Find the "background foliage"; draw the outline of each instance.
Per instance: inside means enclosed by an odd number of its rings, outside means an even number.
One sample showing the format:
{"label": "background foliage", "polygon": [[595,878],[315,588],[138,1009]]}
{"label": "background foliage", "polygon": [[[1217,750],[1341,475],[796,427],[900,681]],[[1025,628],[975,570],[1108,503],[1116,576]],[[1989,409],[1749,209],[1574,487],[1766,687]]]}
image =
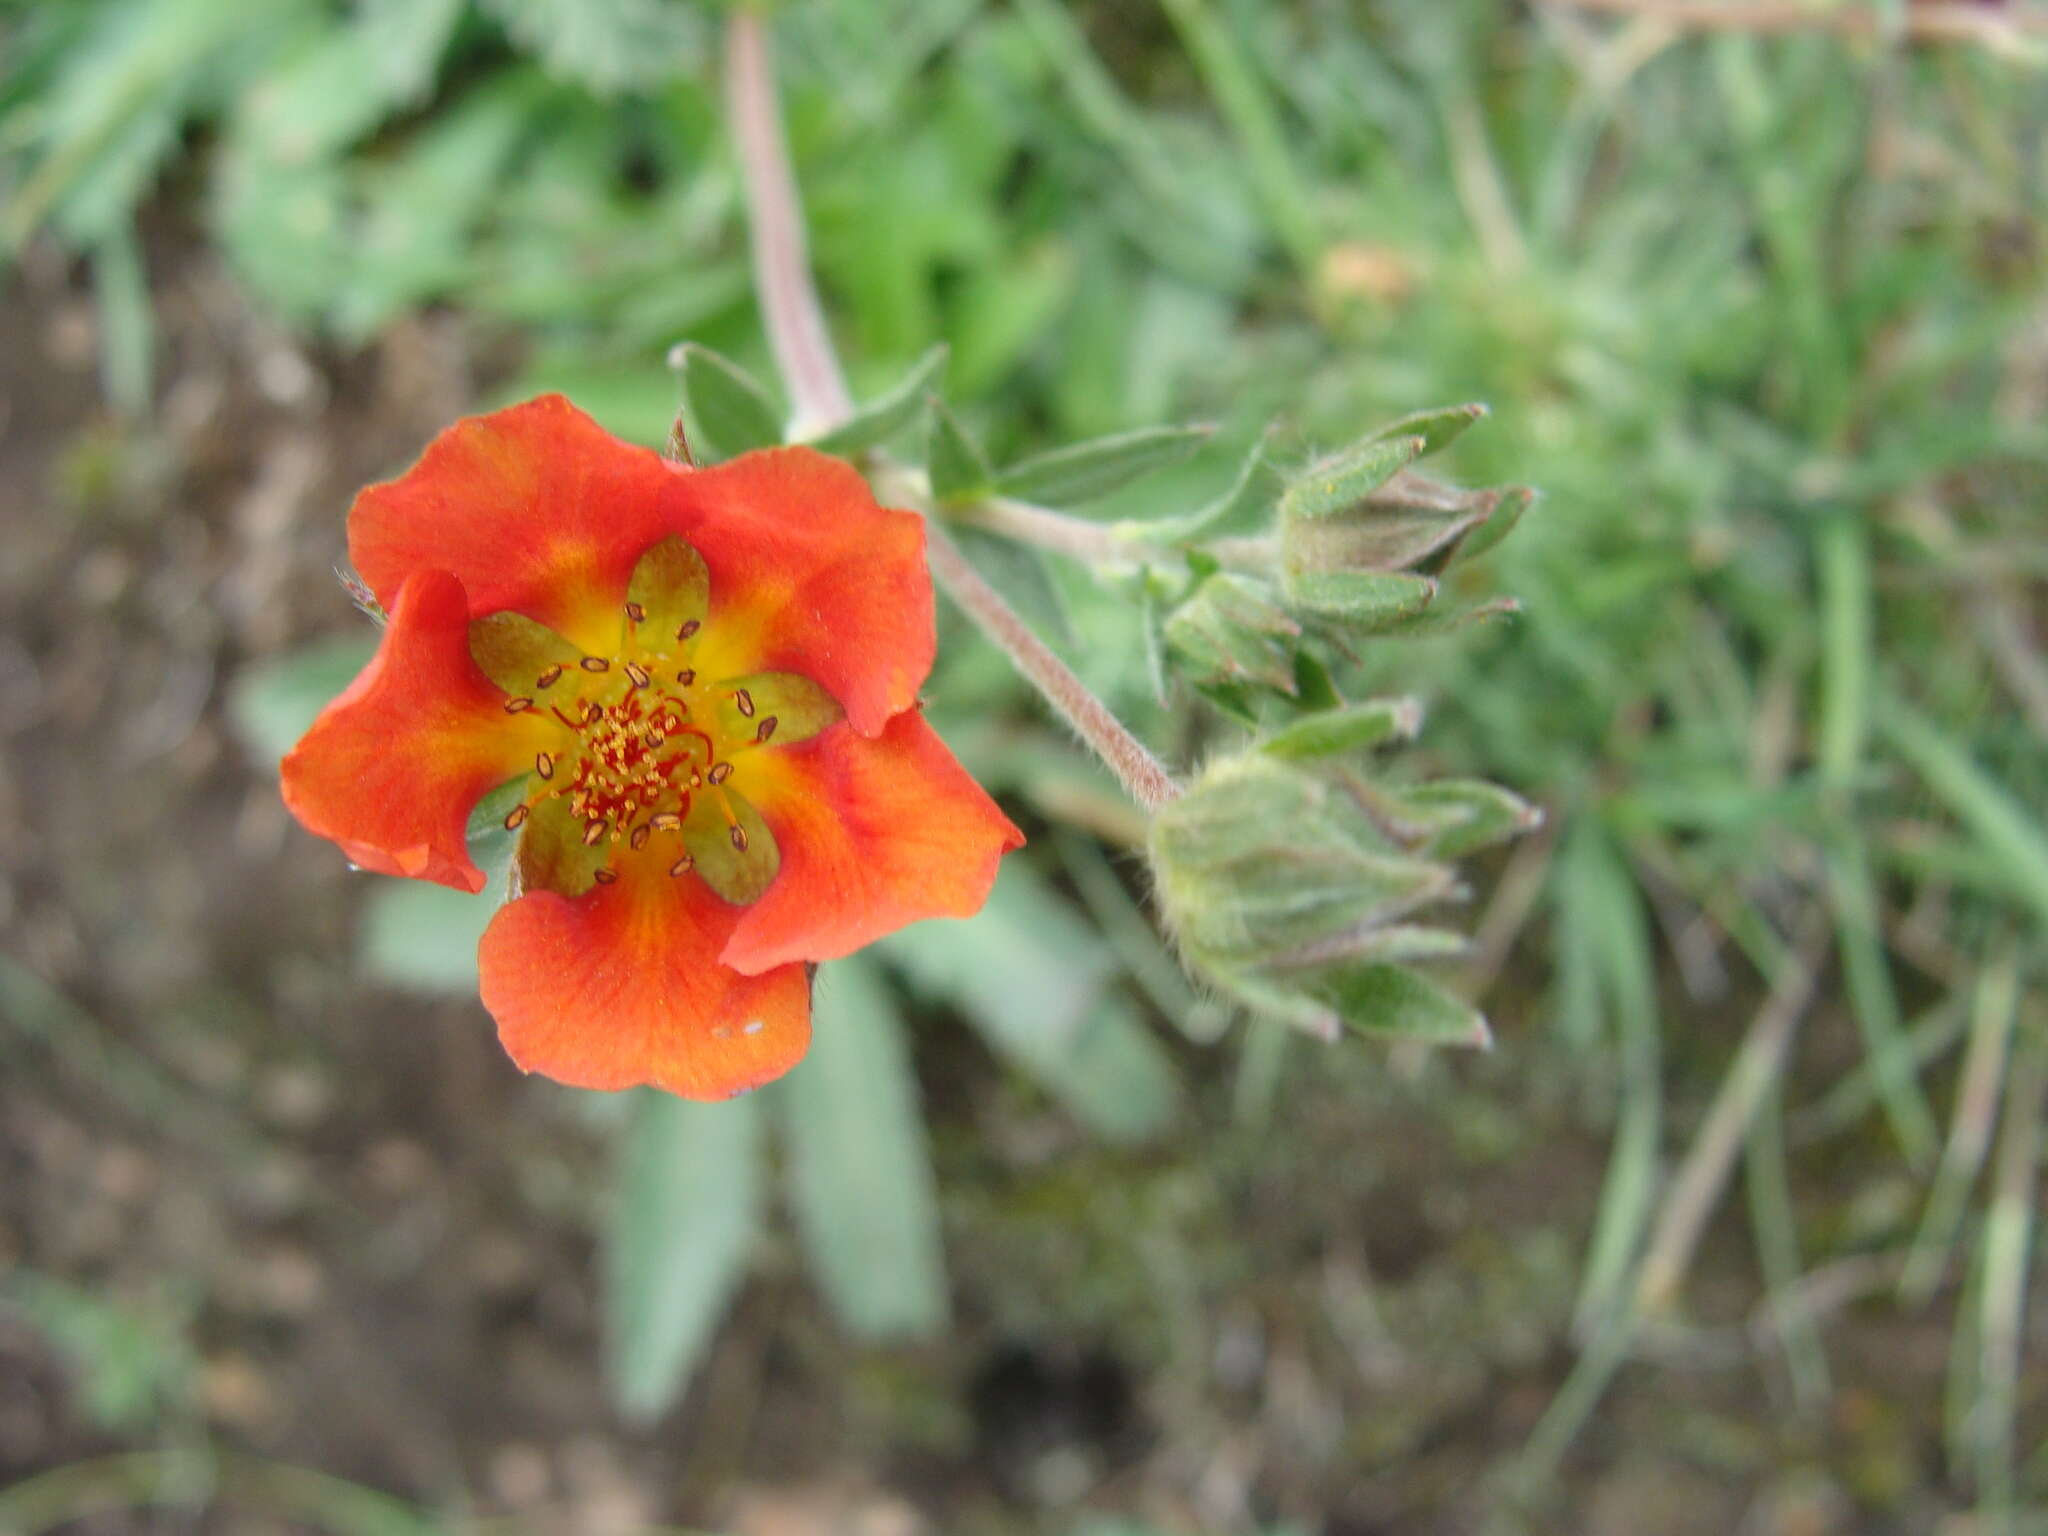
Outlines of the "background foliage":
{"label": "background foliage", "polygon": [[[1808,35],[1704,37],[1483,0],[1425,7],[1197,0],[1141,5],[892,3],[788,6],[779,18],[792,137],[826,299],[863,397],[887,390],[944,341],[947,400],[995,460],[1169,420],[1215,421],[1210,445],[1105,503],[1104,518],[1188,511],[1222,490],[1254,441],[1299,460],[1423,404],[1484,399],[1494,411],[1439,461],[1464,481],[1541,487],[1523,530],[1455,583],[1460,599],[1518,596],[1520,618],[1363,652],[1360,687],[1428,702],[1417,770],[1495,778],[1545,806],[1549,829],[1483,871],[1476,954],[1456,982],[1501,1030],[1493,1060],[1341,1058],[1195,997],[1151,931],[1126,852],[1142,829],[970,632],[946,633],[933,715],[982,778],[1031,817],[1034,842],[974,924],[914,929],[826,976],[819,1050],[786,1084],[717,1113],[657,1100],[552,1107],[620,1138],[604,1304],[614,1401],[644,1420],[673,1404],[752,1267],[777,1274],[789,1232],[839,1325],[857,1339],[1090,1337],[1145,1369],[1161,1484],[1209,1432],[1202,1365],[1265,1279],[1261,1338],[1299,1325],[1307,1257],[1247,1250],[1230,1212],[1275,1184],[1301,1208],[1255,1234],[1322,1254],[1311,1377],[1390,1331],[1436,1330],[1414,1373],[1527,1381],[1536,1412],[1479,1421],[1454,1389],[1366,1425],[1374,1375],[1317,1398],[1340,1427],[1254,1460],[1244,1512],[1321,1519],[1383,1483],[1422,1506],[1440,1439],[1537,1502],[1561,1464],[1592,1480],[1635,1465],[1632,1421],[1603,1394],[1625,1360],[1643,1363],[1632,1391],[1698,1421],[1655,1442],[1756,1506],[1797,1469],[1868,1518],[2048,1499],[2048,1468],[2031,1449],[2044,1404],[2032,1210],[2048,1021],[2038,1001],[2048,903],[2048,667],[2041,658],[2048,444],[2048,98],[2039,57]],[[659,442],[678,399],[666,351],[688,336],[767,376],[715,78],[717,16],[663,2],[94,0],[9,14],[0,69],[0,237],[17,263],[60,252],[89,289],[109,427],[33,495],[120,502],[182,366],[159,297],[168,263],[217,252],[245,302],[336,375],[424,312],[457,319],[493,403],[561,387],[622,435]],[[203,1296],[114,1309],[21,1229],[4,1303],[84,1372],[87,1411],[131,1437],[188,1377]],[[1128,595],[1071,567],[1031,562],[1032,618],[1146,737],[1183,764],[1229,744],[1234,728],[1149,679]],[[114,1071],[158,1072],[144,1015],[10,935],[0,1010],[35,1083],[88,999]],[[469,993],[476,906],[432,889],[366,889],[362,964],[397,988]],[[1711,1104],[1725,1094],[1752,1108],[1706,1286],[1644,1272]],[[361,636],[251,667],[229,691],[265,762],[365,653]],[[1701,1359],[1770,1383],[1769,1425],[1715,1441]],[[1856,1428],[1864,1343],[1917,1338],[1883,1432]],[[1454,1237],[1505,1195],[1506,1163],[1532,1165],[1542,1191],[1497,1253]],[[922,1389],[875,1386],[857,1419],[869,1448],[914,1440]],[[1006,1518],[1067,1521],[1078,1494],[1030,1456]],[[1051,1243],[1061,1286],[1027,1301],[989,1276],[1010,1249]],[[1017,1148],[1047,1104],[1081,1132],[1064,1177]],[[1413,1283],[1387,1200],[1401,1187],[1441,1251]],[[1778,1033],[1769,998],[1805,988],[1784,1070],[1738,1047]],[[1370,1261],[1356,1307],[1328,1300],[1354,1238]],[[318,559],[338,550],[338,501],[305,518]],[[915,1374],[924,1355],[851,1353],[858,1370]],[[1284,1392],[1265,1377],[1249,1421],[1285,1423]],[[1428,1167],[1373,1142],[1419,1125]],[[1001,1069],[940,1043],[972,1025]]]}

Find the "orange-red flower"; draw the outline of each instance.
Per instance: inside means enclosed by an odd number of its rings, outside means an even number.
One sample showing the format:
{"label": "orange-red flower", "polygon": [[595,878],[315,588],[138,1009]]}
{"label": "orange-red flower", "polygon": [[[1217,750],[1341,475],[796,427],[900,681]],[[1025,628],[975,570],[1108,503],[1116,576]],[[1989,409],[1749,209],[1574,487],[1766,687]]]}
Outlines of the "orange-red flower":
{"label": "orange-red flower", "polygon": [[924,722],[915,697],[934,656],[933,606],[919,517],[878,507],[851,466],[800,446],[759,451],[710,469],[686,469],[612,437],[559,396],[548,396],[450,427],[403,477],[362,491],[348,516],[351,559],[390,617],[379,653],[283,761],[283,797],[300,821],[364,867],[480,892],[486,880],[469,855],[465,827],[483,795],[515,781],[513,897],[494,917],[479,947],[482,997],[516,1063],[570,1084],[610,1090],[647,1082],[696,1099],[725,1097],[779,1076],[803,1056],[809,1040],[809,969],[922,917],[970,915],[983,904],[1001,854],[1023,839]]}

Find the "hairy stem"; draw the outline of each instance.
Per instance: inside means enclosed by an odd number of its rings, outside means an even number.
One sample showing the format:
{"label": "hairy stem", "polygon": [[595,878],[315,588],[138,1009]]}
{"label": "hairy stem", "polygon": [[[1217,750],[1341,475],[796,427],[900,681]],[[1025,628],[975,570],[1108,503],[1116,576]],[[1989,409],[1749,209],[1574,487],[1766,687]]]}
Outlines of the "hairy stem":
{"label": "hairy stem", "polygon": [[828,332],[809,266],[805,229],[779,114],[769,35],[762,15],[744,6],[734,13],[728,34],[727,67],[729,121],[741,163],[751,230],[755,284],[774,356],[792,394],[801,428],[818,431],[851,415],[853,403]]}
{"label": "hairy stem", "polygon": [[[799,426],[808,432],[830,428],[852,414],[852,400],[826,327],[808,263],[802,219],[778,110],[769,37],[762,16],[742,7],[730,20],[727,60],[728,110],[746,188],[756,286],[773,354],[794,401]],[[926,516],[929,563],[938,585],[1007,655],[1146,809],[1155,809],[1181,792],[1166,769],[967,561],[934,517]],[[1041,535],[1052,523],[1090,526],[1032,507]]]}
{"label": "hairy stem", "polygon": [[[1131,565],[1147,560],[1170,562],[1182,558],[1179,549],[1128,534],[1118,524],[1094,522],[1010,497],[990,496],[938,510],[931,493],[929,481],[923,470],[878,459],[871,475],[879,495],[892,504],[914,506],[933,515],[1095,566]],[[1225,568],[1270,573],[1278,563],[1277,541],[1270,536],[1245,536],[1210,540],[1202,547]]]}

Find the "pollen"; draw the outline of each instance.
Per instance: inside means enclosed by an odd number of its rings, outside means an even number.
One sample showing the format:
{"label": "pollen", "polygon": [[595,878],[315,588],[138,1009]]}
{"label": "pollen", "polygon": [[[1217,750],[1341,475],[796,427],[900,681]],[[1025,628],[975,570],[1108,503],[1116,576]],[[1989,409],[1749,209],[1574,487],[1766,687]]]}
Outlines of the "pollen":
{"label": "pollen", "polygon": [[[567,833],[591,850],[612,849],[593,878],[607,885],[617,878],[623,859],[645,854],[678,877],[697,868],[696,858],[679,844],[695,800],[708,786],[720,788],[718,810],[732,849],[748,853],[751,839],[727,800],[744,759],[734,749],[769,741],[779,729],[777,716],[763,713],[750,689],[728,685],[715,696],[697,693],[698,672],[682,664],[678,643],[696,635],[702,623],[690,619],[676,633],[676,641],[629,628],[618,652],[551,666],[536,680],[535,691],[573,677],[541,711],[561,728],[561,740],[535,756],[529,796],[505,823],[515,829],[550,799],[561,799],[571,819]],[[646,608],[628,602],[625,616],[634,626],[646,623]],[[747,725],[741,735],[731,713],[712,706],[728,698]],[[657,837],[678,835],[656,855]],[[533,708],[537,701],[527,697],[518,708]]]}

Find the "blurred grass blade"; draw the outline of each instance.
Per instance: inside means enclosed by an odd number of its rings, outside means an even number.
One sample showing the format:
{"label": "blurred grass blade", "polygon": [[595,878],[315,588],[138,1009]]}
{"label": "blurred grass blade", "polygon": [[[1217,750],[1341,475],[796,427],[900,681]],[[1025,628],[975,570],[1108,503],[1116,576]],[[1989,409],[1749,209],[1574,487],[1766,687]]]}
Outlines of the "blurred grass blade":
{"label": "blurred grass blade", "polygon": [[1866,531],[1859,516],[1844,511],[1825,518],[1816,535],[1823,653],[1820,723],[1816,756],[1822,782],[1839,793],[1850,790],[1862,759],[1868,732],[1870,668],[1874,642],[1871,585]]}
{"label": "blurred grass blade", "polygon": [[1969,1040],[1961,1069],[1950,1132],[1919,1229],[1914,1237],[1899,1283],[1900,1296],[1912,1305],[1924,1305],[1933,1295],[1962,1227],[1969,1193],[1989,1149],[2010,1038],[2019,1003],[2018,959],[2008,946],[1976,979],[1970,1014]]}
{"label": "blurred grass blade", "polygon": [[1839,833],[1824,855],[1845,978],[1852,1007],[1863,1036],[1885,1114],[1908,1162],[1918,1169],[1930,1165],[1938,1142],[1936,1123],[1917,1074],[1912,1046],[1904,1030],[1877,913],[1877,899],[1863,843],[1852,832]]}
{"label": "blurred grass blade", "polygon": [[814,997],[814,1033],[810,1053],[774,1094],[784,1114],[794,1210],[812,1263],[836,1315],[851,1334],[872,1339],[925,1336],[945,1324],[946,1300],[938,1209],[923,1118],[905,1030],[894,998],[873,961],[857,955],[831,962],[818,976]]}
{"label": "blurred grass blade", "polygon": [[1825,1402],[1830,1389],[1830,1372],[1820,1336],[1809,1309],[1791,1304],[1802,1276],[1802,1262],[1785,1153],[1783,1083],[1774,1081],[1749,1129],[1745,1147],[1745,1187],[1753,1234],[1767,1286],[1767,1303],[1799,1401],[1811,1405]]}
{"label": "blurred grass blade", "polygon": [[1208,425],[1146,428],[1066,446],[1022,460],[1001,470],[996,487],[1004,494],[1054,507],[1072,507],[1101,499],[1146,475],[1185,460],[1214,434]]}
{"label": "blurred grass blade", "polygon": [[1589,819],[1570,834],[1561,863],[1563,921],[1589,937],[1595,982],[1611,1019],[1621,1060],[1621,1085],[1614,1140],[1589,1246],[1574,1319],[1582,1337],[1603,1338],[1612,1317],[1627,1310],[1628,1275],[1647,1227],[1657,1182],[1662,1122],[1661,1042],[1647,931],[1638,890],[1603,831]]}
{"label": "blurred grass blade", "polygon": [[728,459],[750,450],[780,443],[784,435],[781,414],[761,385],[729,359],[696,343],[684,342],[672,350],[669,361],[679,377],[692,456],[702,463]]}
{"label": "blurred grass blade", "polygon": [[1202,78],[1237,138],[1245,161],[1245,175],[1263,198],[1271,227],[1304,278],[1316,277],[1323,249],[1313,204],[1291,157],[1275,104],[1254,67],[1251,54],[1210,7],[1209,0],[1164,0],[1164,5]]}
{"label": "blurred grass blade", "polygon": [[761,1157],[758,1096],[746,1095],[721,1103],[699,1103],[652,1090],[637,1090],[619,1150],[617,1182],[604,1249],[605,1361],[612,1390],[622,1415],[644,1424],[676,1402],[697,1366],[746,1270],[757,1232]]}
{"label": "blurred grass blade", "polygon": [[1978,1398],[1969,1423],[1975,1451],[1975,1478],[1980,1501],[1994,1513],[2009,1512],[2015,1493],[2014,1458],[2021,1357],[2025,1339],[2026,1298],[2044,1095],[2048,1095],[2048,1027],[2036,1016],[2023,1024],[2008,1085],[1992,1202],[1984,1230],[1978,1332]]}
{"label": "blurred grass blade", "polygon": [[923,418],[948,358],[948,348],[942,344],[928,350],[897,385],[856,411],[847,421],[811,441],[811,445],[820,451],[849,457],[881,445]]}
{"label": "blurred grass blade", "polygon": [[155,324],[139,240],[132,226],[124,226],[105,235],[93,249],[92,267],[101,336],[101,378],[106,398],[118,413],[133,420],[148,413],[152,391]]}
{"label": "blurred grass blade", "polygon": [[1936,796],[1975,834],[1985,854],[2003,864],[2017,891],[2043,924],[2048,926],[2048,835],[2011,792],[1982,771],[1943,731],[1897,696],[1889,693],[1880,699],[1879,726],[1886,739],[1906,758]]}

